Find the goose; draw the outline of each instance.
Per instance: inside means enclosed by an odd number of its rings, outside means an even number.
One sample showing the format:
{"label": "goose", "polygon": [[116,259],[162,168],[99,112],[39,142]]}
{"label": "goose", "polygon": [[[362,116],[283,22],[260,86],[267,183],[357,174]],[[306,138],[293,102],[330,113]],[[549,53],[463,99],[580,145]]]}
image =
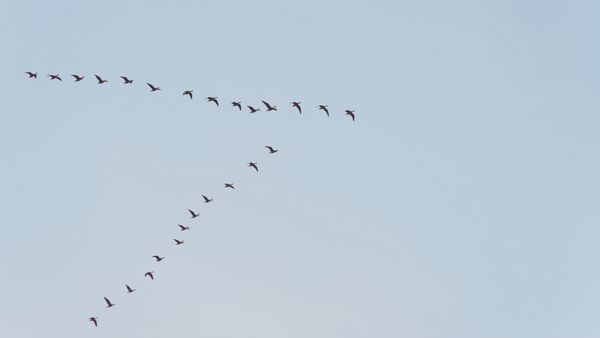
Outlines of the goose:
{"label": "goose", "polygon": [[248,165],[248,167],[252,167],[253,168],[258,172],[258,170],[257,163],[253,162],[249,162]]}
{"label": "goose", "polygon": [[355,121],[355,117],[354,110],[345,110],[345,115],[347,115],[351,117],[353,121]]}
{"label": "goose", "polygon": [[196,213],[193,210],[189,209],[188,210],[191,215],[192,220],[194,218],[196,218],[200,215]]}
{"label": "goose", "polygon": [[27,74],[28,74],[28,78],[37,78],[37,73],[33,73],[33,72],[28,71],[24,73]]}
{"label": "goose", "polygon": [[293,107],[297,108],[300,114],[302,113],[301,106],[300,107],[301,102],[292,101],[294,102],[291,103]]}
{"label": "goose", "polygon": [[219,106],[218,99],[217,101],[218,97],[210,97],[210,96],[206,98],[208,102],[213,102],[218,106]]}
{"label": "goose", "polygon": [[232,188],[230,189],[235,190],[235,188],[233,184],[234,183],[226,183],[224,184],[225,188]]}
{"label": "goose", "polygon": [[153,273],[155,272],[151,271],[150,272],[146,272],[144,275],[145,277],[149,277],[152,280],[154,280],[154,276]]}
{"label": "goose", "polygon": [[265,146],[265,149],[266,147],[269,151],[271,155],[272,154],[278,152],[278,149],[275,149],[271,146]]}
{"label": "goose", "polygon": [[250,109],[250,113],[257,113],[255,112],[260,111],[260,109],[259,108],[255,108],[252,106],[248,105],[247,107]]}
{"label": "goose", "polygon": [[184,91],[182,95],[188,95],[190,98],[191,100],[193,96],[193,93],[192,95],[193,90],[187,90],[185,91]]}
{"label": "goose", "polygon": [[111,303],[111,301],[106,297],[104,297],[104,299],[107,304],[107,308],[110,308],[116,305],[117,304]]}
{"label": "goose", "polygon": [[159,262],[165,259],[165,257],[161,257],[157,255],[153,255],[152,257],[157,261],[155,262]]}
{"label": "goose", "polygon": [[160,87],[152,85],[153,84],[148,83],[146,84],[150,87],[151,91],[152,92],[156,91],[160,91],[161,90]]}
{"label": "goose", "polygon": [[120,76],[120,78],[122,78],[124,82],[124,84],[131,84],[133,83],[133,79],[128,79],[128,77],[124,76]]}
{"label": "goose", "polygon": [[89,321],[91,321],[95,326],[96,328],[98,325],[97,321],[98,317],[89,317]]}
{"label": "goose", "polygon": [[127,293],[134,293],[132,292],[136,291],[136,289],[132,289],[129,285],[126,284]]}
{"label": "goose", "polygon": [[75,79],[74,82],[78,82],[84,79],[85,76],[80,76],[76,74],[71,74],[71,76]]}
{"label": "goose", "polygon": [[319,105],[317,108],[320,110],[322,110],[326,112],[327,116],[329,116],[329,112],[327,108],[329,106],[325,105]]}
{"label": "goose", "polygon": [[267,111],[277,111],[277,107],[276,106],[272,106],[267,102],[263,100],[262,99],[262,103],[267,107]]}
{"label": "goose", "polygon": [[205,203],[208,203],[213,201],[213,199],[211,198],[206,197],[208,196],[202,195],[202,196],[203,198]]}
{"label": "goose", "polygon": [[108,80],[103,79],[98,75],[94,74],[97,80],[98,80],[98,84],[103,84],[108,82]]}
{"label": "goose", "polygon": [[179,224],[177,225],[179,226],[181,231],[189,230],[190,228],[190,226],[186,226]]}
{"label": "goose", "polygon": [[176,244],[176,245],[180,245],[186,243],[182,240],[174,239],[174,240]]}
{"label": "goose", "polygon": [[59,75],[59,74],[54,75],[50,74],[46,76],[50,77],[50,80],[57,80],[62,81],[62,80]]}
{"label": "goose", "polygon": [[241,102],[239,102],[233,101],[235,102],[231,102],[232,106],[239,107],[237,108],[241,111],[242,109]]}

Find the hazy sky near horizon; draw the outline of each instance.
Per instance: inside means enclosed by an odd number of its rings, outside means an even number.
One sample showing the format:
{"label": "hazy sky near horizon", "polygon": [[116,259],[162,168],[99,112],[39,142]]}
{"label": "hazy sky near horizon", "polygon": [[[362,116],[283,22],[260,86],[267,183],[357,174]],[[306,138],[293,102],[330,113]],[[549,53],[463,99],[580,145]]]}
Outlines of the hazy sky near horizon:
{"label": "hazy sky near horizon", "polygon": [[[600,214],[599,104],[600,4],[593,1],[212,1],[8,1],[0,5],[0,36],[3,43],[0,113],[0,225],[0,337],[51,337],[364,338],[596,338],[600,329],[600,273],[597,267]],[[263,108],[256,115],[230,107],[233,100]],[[278,106],[279,112],[264,112],[263,99]],[[343,114],[344,109],[356,109],[356,123]],[[206,96],[219,96],[219,108],[205,101]],[[45,74],[60,73],[64,82],[50,81]],[[289,103],[294,100],[303,102],[302,116]],[[190,221],[186,208],[200,212],[200,218]],[[121,84],[121,74],[135,79],[131,86]],[[331,118],[314,107],[329,104]],[[118,305],[106,310],[103,297],[108,297]],[[281,149],[277,154],[267,155],[266,144]],[[246,166],[249,161],[259,162],[258,174]],[[145,271],[155,271],[156,281],[144,279]],[[234,182],[236,191],[224,190],[223,182]],[[163,88],[151,94],[145,81]],[[213,197],[214,203],[202,204],[201,194]],[[38,72],[38,79],[27,79],[24,71]],[[98,86],[93,73],[110,80]],[[175,247],[173,238],[185,239],[186,245]],[[86,320],[98,315],[98,329]],[[194,89],[193,101],[180,94]],[[155,254],[167,257],[162,263],[152,261]],[[126,295],[125,282],[138,290]],[[75,84],[70,74],[87,76]],[[193,227],[180,233],[178,223]]]}

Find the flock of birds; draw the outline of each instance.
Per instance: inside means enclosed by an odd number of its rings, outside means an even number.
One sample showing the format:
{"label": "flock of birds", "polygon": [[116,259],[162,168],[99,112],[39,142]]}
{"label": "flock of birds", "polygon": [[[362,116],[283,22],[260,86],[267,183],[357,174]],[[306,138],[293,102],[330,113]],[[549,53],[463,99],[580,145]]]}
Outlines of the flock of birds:
{"label": "flock of birds", "polygon": [[[267,111],[278,111],[277,106],[269,103],[264,100],[261,100]],[[331,116],[328,105],[321,105],[323,104],[316,106],[317,109],[325,112],[327,116]],[[94,74],[98,84],[100,85],[108,83],[108,80],[96,74]],[[291,102],[292,107],[296,108],[299,113],[302,114],[301,102],[295,101]],[[51,80],[63,81],[60,74],[48,74],[47,76]],[[160,87],[147,82],[150,92],[162,91]],[[213,103],[219,107],[218,97],[212,96],[207,96],[206,100]],[[123,84],[128,85],[133,84],[134,80],[129,78],[126,76],[119,76],[123,80]],[[75,83],[84,80],[85,76],[76,74],[71,74]],[[346,109],[344,113],[355,121],[355,110]],[[246,105],[250,113],[255,113],[262,110],[261,109],[251,105]],[[231,104],[233,107],[237,107],[241,112],[243,108],[241,101],[232,101]],[[193,90],[184,90],[181,96],[187,96],[191,99],[193,99]],[[37,79],[39,73],[28,71],[24,73],[27,74],[29,78]]]}
{"label": "flock of birds", "polygon": [[[271,104],[263,100],[262,101],[267,111],[278,111],[277,106]],[[293,101],[290,104],[302,115],[301,102]],[[154,281],[155,275],[155,271],[146,271],[143,277]],[[197,219],[201,214],[191,209],[187,209],[191,219]],[[94,74],[98,84],[100,85],[108,83],[108,80],[98,75]],[[107,308],[113,308],[116,304],[110,299],[104,296],[104,300]],[[259,170],[257,162],[248,162],[247,166],[258,173]],[[85,76],[76,74],[71,74],[75,83],[84,80]],[[151,92],[161,91],[161,88],[150,83],[146,83]],[[330,117],[328,105],[318,105],[316,108],[323,111]],[[90,316],[89,321],[97,328],[99,316]],[[269,154],[276,154],[279,150],[267,144],[266,148]],[[63,81],[59,74],[48,74],[47,76],[52,80]],[[122,75],[123,84],[128,85],[133,84],[134,80]],[[218,97],[210,96],[205,99],[213,103],[219,107]],[[241,111],[243,110],[242,103],[238,101],[234,101],[230,104]],[[202,194],[203,204],[212,203],[214,199]],[[152,257],[156,263],[162,262],[166,257],[158,255],[153,255]],[[247,104],[250,113],[256,113],[262,109]],[[187,231],[191,229],[189,225],[177,224],[180,231]],[[188,96],[191,100],[193,97],[193,90],[185,90],[181,96]],[[183,239],[173,238],[174,245],[179,246],[185,244]],[[345,110],[345,115],[350,116],[354,122],[355,120],[354,110]],[[126,293],[131,294],[137,290],[132,288],[129,284],[125,284]],[[236,190],[234,184],[225,182],[224,189]],[[29,71],[26,72],[29,78],[36,79],[39,74]]]}

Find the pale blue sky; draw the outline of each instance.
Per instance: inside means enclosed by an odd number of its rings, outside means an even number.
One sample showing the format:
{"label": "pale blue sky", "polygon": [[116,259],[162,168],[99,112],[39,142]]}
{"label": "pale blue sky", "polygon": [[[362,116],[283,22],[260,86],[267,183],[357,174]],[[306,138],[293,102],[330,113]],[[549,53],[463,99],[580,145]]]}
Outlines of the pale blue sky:
{"label": "pale blue sky", "polygon": [[[600,274],[597,267],[600,212],[599,110],[600,5],[593,1],[252,1],[101,1],[13,1],[0,4],[1,65],[0,174],[1,233],[0,336],[14,338],[59,337],[380,338],[596,338],[600,329]],[[262,98],[277,105],[281,111],[251,115],[228,106],[233,99],[257,106]],[[305,113],[299,116],[288,103],[302,100]],[[333,115],[329,118],[313,107],[327,103]],[[202,217],[190,222],[186,208],[198,209]],[[221,98],[219,109],[203,100],[209,95]],[[343,115],[344,109],[356,109],[356,124]],[[102,87],[95,84],[94,72],[111,81]],[[153,82],[164,90],[150,94],[144,82]],[[131,87],[120,84],[120,74],[136,79]],[[101,297],[108,296],[118,305],[108,311]],[[271,157],[262,146],[272,144],[281,150]],[[190,224],[193,230],[182,235],[175,224]],[[71,73],[86,74],[84,82],[72,83]],[[86,320],[91,314],[100,317],[97,330]],[[202,206],[201,194],[213,196],[216,202]],[[61,73],[64,82],[48,81],[49,73]],[[259,162],[258,175],[245,166],[248,161]],[[142,277],[149,269],[157,273],[153,283]],[[38,71],[38,80],[27,79],[23,71]],[[185,89],[194,89],[194,100],[180,96]],[[226,180],[236,183],[236,192],[223,189]],[[125,282],[138,289],[134,295],[125,294]],[[171,238],[186,239],[186,245],[175,248]],[[154,253],[168,257],[163,263],[153,263]]]}

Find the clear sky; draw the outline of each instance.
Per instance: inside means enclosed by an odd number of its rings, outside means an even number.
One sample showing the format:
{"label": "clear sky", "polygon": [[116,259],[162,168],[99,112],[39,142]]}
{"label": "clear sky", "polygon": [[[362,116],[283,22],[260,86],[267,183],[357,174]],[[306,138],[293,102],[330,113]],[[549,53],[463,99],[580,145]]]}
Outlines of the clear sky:
{"label": "clear sky", "polygon": [[[600,6],[597,1],[98,1],[56,1],[4,1],[0,6],[1,76],[0,85],[0,206],[0,336],[15,338],[50,337],[365,338],[597,338],[600,331],[599,213],[600,186],[599,131]],[[241,113],[228,104],[233,100],[261,107],[262,98],[278,106],[279,112]],[[302,116],[289,105],[293,99],[304,103]],[[161,86],[162,92],[150,93],[145,81]],[[356,123],[343,114],[345,109],[356,109]],[[208,96],[219,96],[219,108],[204,100]],[[131,86],[121,84],[120,74],[135,79]],[[85,74],[85,80],[75,84],[69,74]],[[329,104],[331,118],[314,107]],[[273,156],[266,153],[267,143],[281,150]],[[156,271],[156,281],[144,279],[145,271]],[[99,316],[98,329],[87,321],[88,316]],[[259,162],[258,174],[246,166],[249,161]],[[48,80],[50,73],[62,74],[63,82]],[[214,202],[204,206],[200,195],[213,196]],[[97,86],[94,72],[110,81]],[[40,74],[34,81],[25,77],[29,69]],[[187,207],[202,213],[190,221]],[[118,305],[106,310],[104,295]],[[172,238],[185,239],[186,245],[175,247]],[[222,187],[228,181],[236,184],[235,192]],[[194,89],[193,101],[180,94]],[[180,233],[177,222],[193,227]],[[125,282],[138,290],[126,295]],[[167,256],[156,264],[151,255]]]}

